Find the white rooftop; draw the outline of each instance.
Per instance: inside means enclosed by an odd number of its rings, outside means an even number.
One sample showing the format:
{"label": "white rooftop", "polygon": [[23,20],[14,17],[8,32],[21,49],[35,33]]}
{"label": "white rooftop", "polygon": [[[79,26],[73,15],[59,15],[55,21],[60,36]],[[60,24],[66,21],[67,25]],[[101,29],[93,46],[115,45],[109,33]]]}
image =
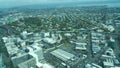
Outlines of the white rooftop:
{"label": "white rooftop", "polygon": [[66,61],[76,56],[72,54],[60,49],[58,49],[53,51],[52,50],[51,54],[64,61]]}
{"label": "white rooftop", "polygon": [[43,38],[43,41],[47,43],[52,44],[57,43],[55,42],[57,41],[52,38]]}
{"label": "white rooftop", "polygon": [[45,63],[46,64],[40,63],[35,64],[38,66],[36,67],[43,68],[54,68],[52,65]]}

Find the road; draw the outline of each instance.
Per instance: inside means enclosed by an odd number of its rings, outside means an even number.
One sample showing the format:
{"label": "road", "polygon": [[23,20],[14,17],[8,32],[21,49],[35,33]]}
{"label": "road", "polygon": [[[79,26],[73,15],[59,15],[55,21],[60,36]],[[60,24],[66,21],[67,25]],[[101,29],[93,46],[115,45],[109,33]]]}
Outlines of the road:
{"label": "road", "polygon": [[0,68],[4,68],[2,66],[2,55],[0,53]]}

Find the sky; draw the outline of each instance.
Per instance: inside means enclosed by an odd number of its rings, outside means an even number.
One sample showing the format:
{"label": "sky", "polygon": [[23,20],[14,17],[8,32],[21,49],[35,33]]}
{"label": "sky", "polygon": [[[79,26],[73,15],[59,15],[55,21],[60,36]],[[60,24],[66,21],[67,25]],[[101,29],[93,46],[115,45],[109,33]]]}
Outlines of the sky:
{"label": "sky", "polygon": [[26,5],[35,4],[48,3],[60,3],[67,2],[65,3],[70,2],[95,2],[108,1],[120,1],[118,0],[0,0],[0,8],[8,7],[12,7]]}

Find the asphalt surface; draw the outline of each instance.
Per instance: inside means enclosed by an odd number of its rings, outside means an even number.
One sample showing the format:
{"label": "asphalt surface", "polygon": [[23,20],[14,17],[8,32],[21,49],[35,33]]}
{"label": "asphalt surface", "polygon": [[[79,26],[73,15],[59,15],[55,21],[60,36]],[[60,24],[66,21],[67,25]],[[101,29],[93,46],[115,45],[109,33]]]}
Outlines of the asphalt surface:
{"label": "asphalt surface", "polygon": [[2,55],[0,53],[0,68],[2,68]]}

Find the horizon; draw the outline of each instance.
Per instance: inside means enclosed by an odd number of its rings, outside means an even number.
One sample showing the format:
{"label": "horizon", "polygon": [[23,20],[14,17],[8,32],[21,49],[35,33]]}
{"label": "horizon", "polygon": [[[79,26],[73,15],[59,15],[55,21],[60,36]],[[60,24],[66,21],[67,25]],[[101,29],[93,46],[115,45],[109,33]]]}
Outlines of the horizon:
{"label": "horizon", "polygon": [[99,3],[99,4],[106,3],[120,3],[120,1],[118,0],[83,0],[85,1],[79,0],[75,0],[77,1],[71,0],[26,0],[28,1],[24,0],[19,0],[21,1],[15,0],[0,0],[0,8],[9,8],[22,6],[26,5],[30,5],[41,4],[39,5],[44,4],[60,4],[64,3],[62,4],[67,3],[78,3],[83,4],[81,3],[85,4],[90,3],[94,4]]}

